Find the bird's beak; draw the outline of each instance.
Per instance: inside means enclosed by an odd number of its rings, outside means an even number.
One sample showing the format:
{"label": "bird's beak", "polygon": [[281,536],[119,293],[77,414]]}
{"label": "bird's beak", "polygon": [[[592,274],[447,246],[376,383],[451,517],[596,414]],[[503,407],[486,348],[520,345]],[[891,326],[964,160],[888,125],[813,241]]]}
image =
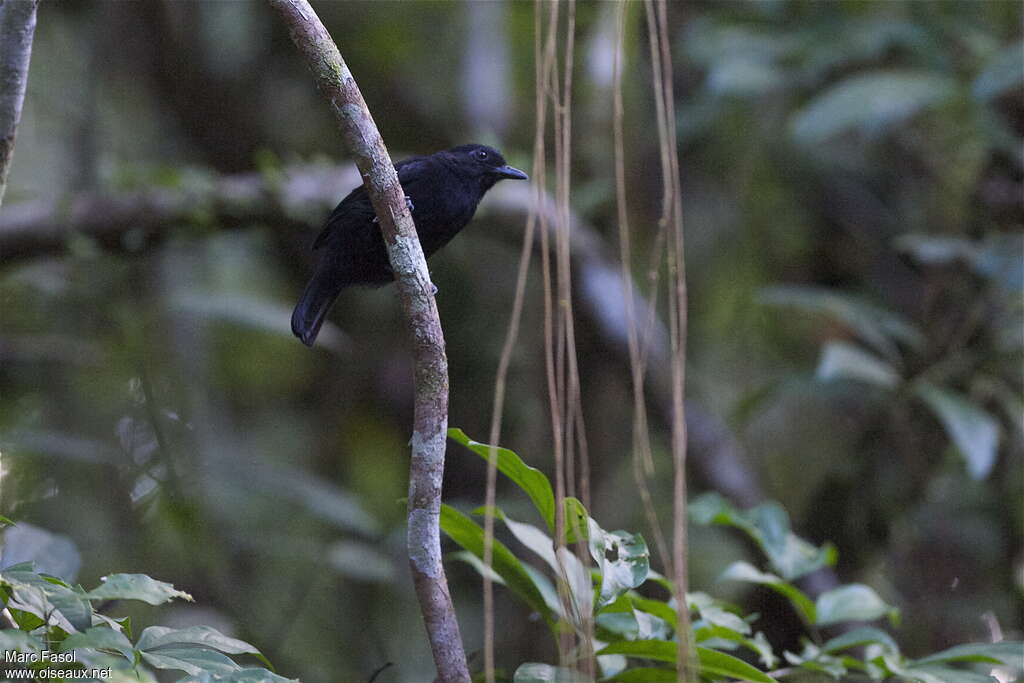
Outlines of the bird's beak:
{"label": "bird's beak", "polygon": [[505,164],[504,166],[495,168],[494,172],[498,175],[503,178],[526,180],[529,179],[527,174],[520,170]]}

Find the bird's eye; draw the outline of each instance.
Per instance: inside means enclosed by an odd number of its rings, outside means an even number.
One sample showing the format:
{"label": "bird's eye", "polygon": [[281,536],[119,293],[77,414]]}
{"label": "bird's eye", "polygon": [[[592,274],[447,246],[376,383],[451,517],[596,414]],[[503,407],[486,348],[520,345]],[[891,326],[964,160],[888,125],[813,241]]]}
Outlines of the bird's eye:
{"label": "bird's eye", "polygon": [[487,160],[489,157],[488,153],[484,150],[477,150],[474,155],[476,159],[483,161]]}

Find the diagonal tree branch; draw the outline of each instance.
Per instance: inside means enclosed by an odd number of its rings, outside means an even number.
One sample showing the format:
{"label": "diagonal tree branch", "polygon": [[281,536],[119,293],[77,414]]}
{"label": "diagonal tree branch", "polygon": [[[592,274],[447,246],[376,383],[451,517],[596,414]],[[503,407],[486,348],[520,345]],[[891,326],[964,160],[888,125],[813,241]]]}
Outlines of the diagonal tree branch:
{"label": "diagonal tree branch", "polygon": [[0,0],[0,205],[5,193],[10,166],[13,156],[17,126],[19,122],[26,88],[38,0]]}
{"label": "diagonal tree branch", "polygon": [[470,679],[460,634],[441,559],[439,519],[442,477],[446,442],[448,399],[448,374],[443,335],[423,252],[397,174],[381,137],[357,85],[333,41],[307,0],[268,0],[288,28],[290,36],[312,72],[320,90],[330,104],[348,149],[352,152],[377,215],[413,345],[415,364],[415,408],[408,504],[408,549],[411,569],[439,677],[445,683],[469,683]]}

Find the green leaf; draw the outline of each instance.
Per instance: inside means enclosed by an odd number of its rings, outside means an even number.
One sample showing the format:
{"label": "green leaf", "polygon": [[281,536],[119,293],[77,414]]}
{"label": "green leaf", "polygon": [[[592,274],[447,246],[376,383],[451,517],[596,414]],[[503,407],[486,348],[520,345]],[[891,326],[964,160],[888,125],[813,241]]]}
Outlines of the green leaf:
{"label": "green leaf", "polygon": [[901,670],[900,675],[906,679],[923,683],[993,683],[996,679],[989,675],[966,670],[943,667],[936,665],[911,666]]}
{"label": "green leaf", "polygon": [[773,678],[742,660],[731,655],[707,648],[697,647],[697,653],[701,669],[701,676],[722,676],[743,681],[753,681],[759,683],[777,683]]}
{"label": "green leaf", "polygon": [[900,380],[899,374],[889,364],[857,346],[841,341],[828,341],[823,348],[816,374],[817,379],[825,381],[846,380],[863,382],[887,388],[894,388]]}
{"label": "green leaf", "polygon": [[899,647],[893,638],[887,633],[879,629],[871,627],[860,627],[829,640],[821,647],[822,651],[830,654],[851,648],[865,645],[871,643],[876,643],[881,645],[889,651],[899,653]]}
{"label": "green leaf", "polygon": [[629,598],[634,608],[657,617],[670,625],[675,630],[678,616],[675,608],[662,601],[631,595]]}
{"label": "green leaf", "polygon": [[677,679],[677,672],[673,669],[667,669],[648,667],[640,667],[624,671],[612,677],[610,680],[622,683],[676,683]]}
{"label": "green leaf", "polygon": [[899,349],[895,341],[916,349],[923,347],[925,338],[921,331],[906,319],[892,312],[842,292],[823,288],[804,286],[776,286],[764,288],[758,298],[763,304],[786,307],[826,316],[845,325],[867,343],[892,361],[899,361]]}
{"label": "green leaf", "polygon": [[610,654],[619,654],[631,657],[675,663],[677,655],[677,644],[671,641],[651,639],[647,640],[621,641],[613,642],[595,653],[599,655]]}
{"label": "green leaf", "polygon": [[179,629],[157,626],[148,627],[142,633],[136,644],[139,650],[148,651],[175,645],[196,645],[217,650],[229,654],[249,654],[260,655],[259,650],[250,644],[240,640],[228,637],[211,627],[200,625]]}
{"label": "green leaf", "polygon": [[873,589],[862,584],[848,584],[823,593],[816,599],[817,624],[821,626],[850,621],[870,621],[892,613],[894,609],[880,598]]}
{"label": "green leaf", "polygon": [[16,526],[15,522],[4,516],[0,515],[0,525]]}
{"label": "green leaf", "polygon": [[0,651],[6,651],[26,653],[38,652],[47,647],[41,637],[23,631],[15,629],[0,630]]}
{"label": "green leaf", "polygon": [[790,531],[788,515],[779,504],[771,501],[745,511],[738,510],[720,495],[712,492],[699,497],[689,506],[689,513],[694,522],[701,524],[721,524],[735,527],[747,533],[763,550],[774,568],[787,580],[798,578],[835,561],[835,550],[828,545],[818,548],[798,537]]}
{"label": "green leaf", "polygon": [[571,550],[562,546],[555,554],[561,566],[559,576],[565,579],[568,585],[572,612],[571,616],[576,627],[582,628],[593,613],[593,590],[591,574],[587,568]]}
{"label": "green leaf", "polygon": [[594,683],[592,678],[578,671],[565,667],[558,667],[541,663],[524,663],[518,667],[514,675],[514,683]]}
{"label": "green leaf", "polygon": [[728,567],[720,577],[724,580],[733,580],[764,585],[785,596],[804,621],[808,624],[814,624],[816,620],[816,609],[814,604],[807,595],[798,588],[773,574],[761,572],[745,561],[737,561]]}
{"label": "green leaf", "polygon": [[206,672],[180,679],[177,683],[294,683],[299,679],[289,679],[262,668],[245,668],[225,674],[216,675]]}
{"label": "green leaf", "polygon": [[969,475],[974,479],[979,480],[984,478],[990,473],[996,458],[999,441],[999,426],[997,421],[986,411],[965,397],[949,390],[937,387],[926,382],[917,382],[915,386],[915,392],[933,412],[942,424],[948,435],[965,459]]}
{"label": "green leaf", "polygon": [[75,649],[84,648],[108,650],[113,650],[119,653],[129,661],[134,663],[135,659],[134,650],[129,640],[119,631],[103,626],[96,626],[83,632],[69,635],[60,645],[59,650],[63,652]]}
{"label": "green leaf", "polygon": [[949,100],[956,92],[955,83],[947,77],[927,72],[906,70],[857,74],[841,80],[813,98],[792,117],[790,129],[796,140],[807,145],[820,143],[836,135],[850,131],[857,131],[864,134],[875,134],[909,119],[919,112]]}
{"label": "green leaf", "polygon": [[156,580],[144,574],[115,574],[104,578],[100,586],[86,593],[85,597],[90,600],[101,600],[122,599],[139,600],[152,605],[158,605],[176,598],[181,598],[191,602],[193,598],[188,593],[175,589],[171,584]]}
{"label": "green leaf", "polygon": [[184,648],[180,649],[165,649],[154,652],[145,651],[141,652],[142,659],[155,668],[161,669],[180,670],[194,676],[207,672],[214,674],[227,674],[242,669],[239,665],[222,653],[208,649],[198,648]]}
{"label": "green leaf", "polygon": [[1018,670],[1024,670],[1024,642],[1001,641],[994,643],[972,643],[955,646],[946,650],[915,660],[914,665],[919,665],[942,662],[985,662],[1002,664]]}
{"label": "green leaf", "polygon": [[550,533],[554,533],[554,513],[555,507],[553,490],[548,479],[540,470],[526,465],[518,455],[510,450],[498,447],[494,447],[471,440],[461,429],[452,428],[448,430],[448,437],[465,446],[488,462],[492,448],[495,452],[497,469],[527,494],[531,499],[547,525]]}
{"label": "green leaf", "polygon": [[750,625],[739,616],[728,610],[720,603],[704,593],[697,592],[687,595],[687,601],[691,607],[696,609],[701,620],[709,625],[729,630],[739,636],[751,633]]}
{"label": "green leaf", "polygon": [[642,536],[624,531],[606,532],[591,520],[589,550],[601,573],[601,584],[598,602],[599,607],[609,604],[625,592],[642,584],[647,578],[650,567],[649,550]]}
{"label": "green leaf", "polygon": [[[507,586],[545,619],[549,626],[553,623],[550,609],[539,589],[524,569],[522,563],[499,541],[495,539],[492,546],[493,554],[492,568],[503,578]],[[442,504],[440,514],[440,525],[443,532],[462,548],[482,559],[483,555],[484,536],[483,529],[469,518],[448,505]]]}

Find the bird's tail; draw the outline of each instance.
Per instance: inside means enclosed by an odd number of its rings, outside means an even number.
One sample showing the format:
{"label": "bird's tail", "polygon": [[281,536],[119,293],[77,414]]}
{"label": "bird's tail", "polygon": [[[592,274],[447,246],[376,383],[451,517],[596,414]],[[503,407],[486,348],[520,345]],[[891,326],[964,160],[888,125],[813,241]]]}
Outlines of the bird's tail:
{"label": "bird's tail", "polygon": [[344,285],[337,282],[327,273],[323,269],[318,269],[309,282],[293,312],[291,320],[291,327],[294,334],[306,345],[311,347],[315,341],[327,314]]}

